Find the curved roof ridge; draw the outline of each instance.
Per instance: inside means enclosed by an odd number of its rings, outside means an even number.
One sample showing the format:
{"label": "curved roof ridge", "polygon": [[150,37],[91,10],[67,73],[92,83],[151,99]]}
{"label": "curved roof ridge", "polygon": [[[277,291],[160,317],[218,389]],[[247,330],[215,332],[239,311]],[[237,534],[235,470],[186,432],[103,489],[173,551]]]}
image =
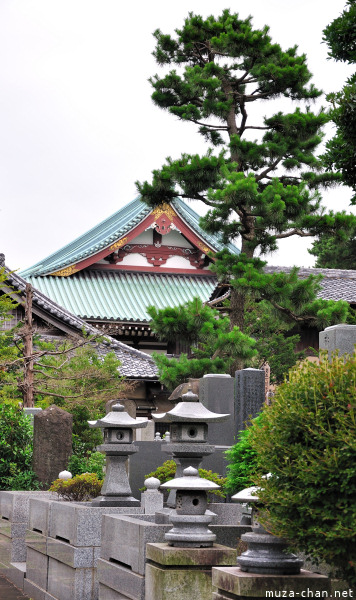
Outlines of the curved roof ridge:
{"label": "curved roof ridge", "polygon": [[134,225],[145,217],[153,209],[146,205],[138,197],[70,242],[57,250],[41,261],[20,272],[24,276],[37,274],[42,275],[49,274],[54,271],[72,264],[90,256],[109,245]]}
{"label": "curved roof ridge", "polygon": [[[20,272],[22,276],[45,276],[72,265],[91,256],[108,247],[119,238],[143,221],[153,209],[137,197],[122,208],[73,240],[34,265]],[[205,243],[216,250],[222,250],[225,246],[218,235],[213,235],[205,232],[199,225],[200,216],[180,198],[178,197],[172,201],[172,205],[180,216],[197,234]],[[239,253],[239,249],[230,243],[226,245],[232,253]]]}

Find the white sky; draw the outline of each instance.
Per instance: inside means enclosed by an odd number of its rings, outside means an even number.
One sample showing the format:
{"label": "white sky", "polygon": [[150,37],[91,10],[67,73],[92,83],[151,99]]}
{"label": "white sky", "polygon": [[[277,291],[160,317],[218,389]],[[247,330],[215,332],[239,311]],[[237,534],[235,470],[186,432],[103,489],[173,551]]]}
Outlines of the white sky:
{"label": "white sky", "polygon": [[[323,28],[341,13],[345,5],[345,0],[242,0],[210,0],[131,2],[115,0],[1,0],[0,5],[0,252],[5,253],[7,265],[13,269],[22,269],[31,265],[64,245],[122,207],[136,196],[135,180],[150,179],[152,170],[161,166],[167,156],[178,157],[181,153],[205,151],[205,145],[192,124],[182,123],[153,105],[148,78],[160,70],[151,54],[154,48],[152,33],[157,27],[168,33],[181,26],[189,11],[206,16],[210,14],[218,15],[226,7],[246,18],[251,13],[255,28],[269,24],[272,39],[284,48],[297,44],[301,53],[306,52],[315,85],[327,92],[339,90],[353,70],[340,63],[327,60],[327,46],[321,43]],[[286,241],[279,252],[269,258],[269,264],[312,266],[315,259],[306,252],[306,240]],[[350,195],[348,188],[340,188],[325,196],[328,207],[336,210],[347,209]],[[261,110],[272,110],[266,103]],[[202,212],[194,202],[191,207]],[[274,103],[273,113],[280,108]]]}

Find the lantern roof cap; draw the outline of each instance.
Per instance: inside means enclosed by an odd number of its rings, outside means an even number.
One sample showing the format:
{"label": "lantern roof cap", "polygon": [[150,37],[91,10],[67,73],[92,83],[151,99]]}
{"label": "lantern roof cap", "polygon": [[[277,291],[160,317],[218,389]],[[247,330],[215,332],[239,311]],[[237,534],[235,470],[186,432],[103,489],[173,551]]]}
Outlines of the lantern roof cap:
{"label": "lantern roof cap", "polygon": [[164,489],[168,488],[170,489],[200,491],[207,491],[220,488],[220,486],[209,480],[201,478],[198,473],[198,470],[193,467],[189,467],[183,470],[183,477],[176,478],[165,483],[159,486]]}
{"label": "lantern roof cap", "polygon": [[170,422],[201,422],[208,423],[226,421],[230,416],[230,414],[223,414],[215,413],[206,408],[200,401],[197,394],[193,393],[190,388],[186,393],[182,395],[182,401],[178,403],[174,408],[167,412],[153,415],[154,420],[162,420]]}
{"label": "lantern roof cap", "polygon": [[131,428],[129,429],[143,428],[147,426],[148,420],[147,418],[140,417],[136,419],[132,417],[125,411],[125,407],[121,403],[117,403],[112,406],[112,410],[104,417],[95,421],[88,421],[90,427],[95,428]]}

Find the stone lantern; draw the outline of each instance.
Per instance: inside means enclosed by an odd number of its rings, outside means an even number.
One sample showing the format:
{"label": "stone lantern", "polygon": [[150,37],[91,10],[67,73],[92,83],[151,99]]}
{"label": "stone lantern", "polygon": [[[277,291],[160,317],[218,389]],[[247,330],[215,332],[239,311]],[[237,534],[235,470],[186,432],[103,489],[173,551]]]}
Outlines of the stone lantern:
{"label": "stone lantern", "polygon": [[133,444],[133,430],[139,428],[147,427],[148,419],[144,418],[132,418],[125,410],[124,406],[120,403],[117,403],[112,406],[112,411],[108,413],[105,417],[96,421],[89,421],[89,426],[93,428],[100,428],[103,430],[104,442],[98,449],[106,455],[106,475],[100,496],[92,501],[93,506],[140,506],[139,500],[133,498],[126,470],[125,464],[128,457],[138,451],[138,447]]}
{"label": "stone lantern", "polygon": [[161,488],[165,489],[170,488],[176,490],[176,511],[170,514],[170,520],[173,524],[173,528],[169,532],[165,534],[165,538],[169,545],[179,547],[211,547],[216,539],[216,535],[211,532],[208,527],[215,515],[212,511],[207,511],[207,492],[220,487],[220,486],[208,480],[199,477],[198,470],[192,467],[189,467],[183,470],[183,477],[176,478],[161,485]]}
{"label": "stone lantern", "polygon": [[[215,413],[206,408],[199,400],[198,395],[194,393],[189,389],[188,392],[182,395],[182,401],[178,403],[175,407],[168,412],[153,415],[153,420],[158,421],[162,420],[171,423],[170,434],[170,442],[163,445],[162,451],[172,455],[177,465],[176,478],[181,477],[184,469],[191,466],[198,470],[203,458],[215,452],[215,446],[207,444],[209,422],[213,423],[225,421],[230,418],[230,414],[221,414]],[[171,507],[175,507],[175,488],[170,485],[171,491],[167,504]]]}
{"label": "stone lantern", "polygon": [[243,490],[232,496],[232,500],[238,502],[252,504],[252,532],[241,535],[241,540],[247,543],[248,549],[237,558],[238,565],[242,571],[253,573],[277,575],[288,575],[299,574],[303,561],[293,554],[287,552],[288,545],[288,541],[282,538],[273,535],[266,531],[264,527],[258,522],[257,515],[256,504],[260,501],[257,495],[259,487],[253,486]]}

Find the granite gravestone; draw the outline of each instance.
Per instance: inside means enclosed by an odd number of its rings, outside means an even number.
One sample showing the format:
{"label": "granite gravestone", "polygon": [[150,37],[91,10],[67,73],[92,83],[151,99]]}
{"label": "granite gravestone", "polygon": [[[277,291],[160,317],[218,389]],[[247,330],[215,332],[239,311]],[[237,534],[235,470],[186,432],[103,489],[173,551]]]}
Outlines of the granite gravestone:
{"label": "granite gravestone", "polygon": [[351,355],[355,352],[356,336],[356,325],[341,324],[328,327],[323,331],[319,333],[319,346],[320,350],[327,350],[329,355],[329,360],[331,359],[331,355],[337,351],[338,351],[340,355],[347,354]]}
{"label": "granite gravestone", "polygon": [[244,430],[251,419],[255,417],[260,413],[265,401],[265,374],[264,370],[247,368],[236,372],[235,376],[236,380],[236,432]]}
{"label": "granite gravestone", "polygon": [[39,480],[45,487],[49,487],[54,480],[58,478],[58,474],[66,468],[70,457],[72,453],[72,425],[73,419],[72,415],[55,405],[53,405],[34,416],[33,460],[33,469]]}
{"label": "granite gravestone", "polygon": [[215,445],[231,446],[236,442],[235,438],[237,430],[235,404],[234,389],[235,383],[234,378],[227,374],[208,374],[199,380],[199,399],[203,405],[211,411],[217,413],[230,413],[230,419],[222,423],[212,423],[209,425],[208,438],[208,443]]}

